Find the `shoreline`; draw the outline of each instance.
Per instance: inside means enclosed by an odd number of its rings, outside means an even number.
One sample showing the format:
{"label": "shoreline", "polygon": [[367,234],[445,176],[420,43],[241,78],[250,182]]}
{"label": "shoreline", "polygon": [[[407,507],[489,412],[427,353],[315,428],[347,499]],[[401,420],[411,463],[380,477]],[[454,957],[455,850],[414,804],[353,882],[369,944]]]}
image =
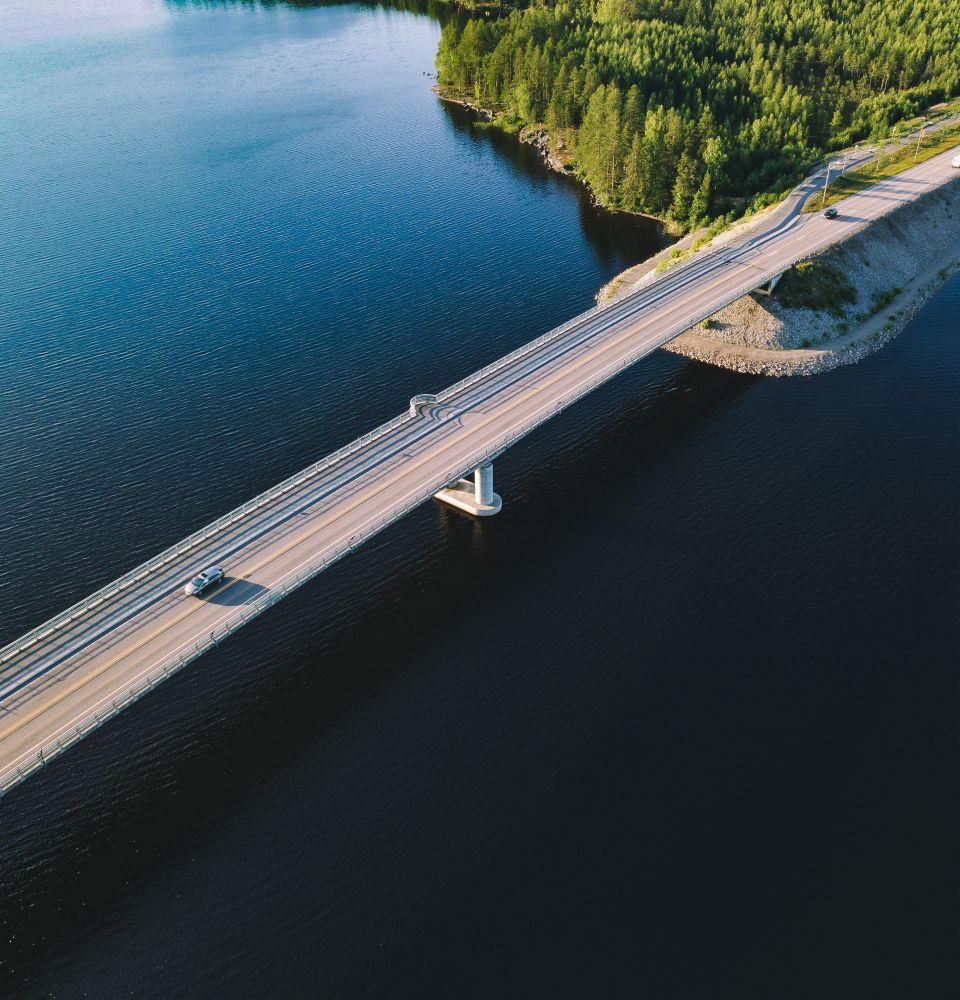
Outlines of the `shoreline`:
{"label": "shoreline", "polygon": [[[751,293],[717,312],[712,333],[701,327],[690,329],[662,348],[666,351],[737,372],[779,377],[817,374],[857,362],[881,349],[898,335],[919,310],[960,267],[960,225],[955,225],[956,233],[950,248],[932,248],[921,239],[915,241],[912,262],[925,261],[910,277],[897,264],[881,264],[875,273],[884,273],[892,286],[899,289],[893,301],[861,318],[847,311],[831,336],[811,315],[815,310],[784,307],[775,296],[761,300]],[[707,227],[680,235],[673,244],[615,276],[600,288],[595,296],[598,306],[609,304],[655,279],[664,269],[691,264],[703,250],[715,249],[749,237],[750,232],[779,213],[788,214],[809,184],[809,177],[783,199],[717,230]],[[519,126],[514,130],[497,124],[498,113],[438,84],[431,88],[439,99],[468,109],[485,120],[484,125],[516,136],[520,142],[536,147],[548,169],[581,182],[595,205],[612,213],[622,212],[604,204],[576,171],[573,160],[564,156],[565,144],[542,125]],[[960,215],[960,178],[950,178],[935,192],[876,221],[870,228],[838,243],[811,260],[835,262],[853,243],[872,244],[871,252],[882,251],[890,226],[896,226],[906,210],[926,209],[939,192],[952,192],[956,205],[945,210],[951,219],[955,210]],[[871,282],[855,281],[856,297],[864,302],[877,293]],[[621,213],[654,220],[673,236],[667,220],[642,213]],[[797,330],[803,331],[812,326],[814,333],[797,344]]]}
{"label": "shoreline", "polygon": [[897,337],[920,310],[952,276],[960,272],[960,261],[954,252],[947,257],[940,257],[903,285],[903,291],[893,304],[863,322],[852,332],[810,348],[752,348],[724,342],[700,335],[694,328],[662,348],[669,352],[740,373],[779,377],[814,375],[856,363],[879,351]]}
{"label": "shoreline", "polygon": [[[484,127],[498,128],[506,134],[513,135],[521,142],[535,147],[550,170],[577,181],[587,192],[592,204],[612,214],[617,214],[652,220],[658,223],[668,235],[685,239],[684,235],[673,228],[668,220],[650,214],[611,207],[598,197],[587,180],[578,173],[573,160],[562,155],[568,150],[564,138],[555,138],[544,124],[518,126],[515,130],[497,124],[499,114],[493,109],[478,105],[462,94],[446,89],[438,83],[431,88],[439,100],[458,105],[485,118]],[[694,238],[696,233],[685,234]]]}
{"label": "shoreline", "polygon": [[[716,313],[708,327],[701,325],[686,331],[662,348],[666,351],[741,373],[780,377],[817,374],[861,361],[893,340],[942,285],[960,270],[960,176],[947,178],[937,189],[875,221],[872,225],[809,259],[812,264],[837,277],[852,298],[841,306],[839,299],[813,308],[785,304],[775,290],[773,296],[746,295]],[[626,295],[654,279],[661,254],[620,274],[601,289],[596,298],[601,305]],[[739,223],[710,242],[715,246],[746,233]],[[697,258],[696,250],[683,256],[684,264]],[[760,213],[743,224],[748,225],[765,213]]]}

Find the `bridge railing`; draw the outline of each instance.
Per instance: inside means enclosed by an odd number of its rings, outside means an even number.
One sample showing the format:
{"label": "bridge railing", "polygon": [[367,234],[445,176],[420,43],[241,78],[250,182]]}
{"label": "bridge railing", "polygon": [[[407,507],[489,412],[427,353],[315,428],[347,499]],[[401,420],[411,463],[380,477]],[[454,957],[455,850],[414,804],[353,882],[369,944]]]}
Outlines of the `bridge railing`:
{"label": "bridge railing", "polygon": [[[149,576],[154,572],[283,496],[302,486],[328,469],[416,418],[415,406],[363,435],[205,526],[22,636],[0,650],[0,666],[31,647]],[[442,403],[471,386],[535,352],[539,348],[556,339],[597,312],[598,308],[594,307],[484,367],[430,398],[437,403]]]}
{"label": "bridge railing", "polygon": [[[286,494],[298,488],[324,471],[410,421],[416,419],[415,409],[410,409],[352,441],[237,508],[229,512],[50,619],[0,650],[0,665],[87,613],[177,558]],[[588,320],[602,310],[604,306],[594,306],[450,386],[436,394],[436,402],[441,403],[514,364]],[[805,251],[804,257],[812,256],[839,239],[839,234],[819,243],[814,249]],[[745,294],[783,270],[778,268],[766,278],[756,281],[737,295]],[[843,239],[849,238],[851,230],[844,230]],[[853,231],[860,231],[865,223]]]}
{"label": "bridge railing", "polygon": [[[150,575],[154,572],[239,522],[251,514],[298,488],[328,469],[417,417],[412,410],[408,410],[363,435],[205,526],[32,630],[0,650],[0,666],[29,648]],[[516,363],[599,313],[604,307],[594,306],[448,387],[436,395],[436,403],[441,403]],[[811,256],[838,239],[834,236],[803,255]],[[768,278],[756,281],[739,294],[745,294]],[[778,268],[770,277],[781,272]],[[844,239],[851,231],[845,230]]]}
{"label": "bridge railing", "polygon": [[436,397],[438,403],[442,403],[465,390],[499,372],[533,353],[541,347],[560,337],[573,328],[579,325],[600,311],[600,307],[594,306],[522,346],[471,374],[438,393]]}
{"label": "bridge railing", "polygon": [[0,665],[8,661],[30,647],[151,574],[155,571],[286,494],[298,488],[327,469],[413,419],[410,413],[405,412],[363,435],[205,526],[32,630],[0,650]]}
{"label": "bridge railing", "polygon": [[[714,301],[687,317],[652,342],[647,342],[586,378],[509,433],[501,436],[426,485],[413,490],[395,502],[386,512],[372,519],[332,550],[294,571],[277,586],[240,609],[214,629],[186,645],[146,671],[119,694],[107,699],[75,721],[69,723],[42,746],[28,753],[12,768],[0,775],[0,796],[50,760],[230,635],[447,485],[454,478],[490,461],[565,408],[722,307],[721,303]],[[747,281],[722,297],[728,304],[783,271],[782,265]],[[838,240],[833,235],[806,251],[804,256],[813,256]],[[866,222],[854,230],[865,229]]]}

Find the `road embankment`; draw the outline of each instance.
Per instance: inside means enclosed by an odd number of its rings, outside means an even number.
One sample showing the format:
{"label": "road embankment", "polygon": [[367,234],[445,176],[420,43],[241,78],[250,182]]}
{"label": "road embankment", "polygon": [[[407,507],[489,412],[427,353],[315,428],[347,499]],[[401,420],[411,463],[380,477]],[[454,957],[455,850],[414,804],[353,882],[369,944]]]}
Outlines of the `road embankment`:
{"label": "road embankment", "polygon": [[[788,271],[771,297],[755,293],[745,296],[671,342],[665,349],[684,356],[741,372],[776,376],[810,375],[857,362],[895,338],[918,310],[960,265],[960,176],[950,176],[938,189],[907,203],[846,240]],[[618,298],[652,278],[651,274],[638,274],[634,282],[616,278],[597,299]]]}

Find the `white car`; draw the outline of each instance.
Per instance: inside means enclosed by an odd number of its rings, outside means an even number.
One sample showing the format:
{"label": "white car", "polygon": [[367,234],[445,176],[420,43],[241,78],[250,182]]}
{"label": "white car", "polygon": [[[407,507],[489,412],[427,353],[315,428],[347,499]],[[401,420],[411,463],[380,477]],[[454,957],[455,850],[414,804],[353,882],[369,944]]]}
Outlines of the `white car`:
{"label": "white car", "polygon": [[952,167],[956,168],[960,168],[960,155],[956,155],[958,156],[954,156],[951,162]]}
{"label": "white car", "polygon": [[198,596],[210,587],[221,582],[225,578],[224,570],[220,567],[215,566],[204,570],[188,582],[184,588],[184,592],[188,595],[193,596]]}

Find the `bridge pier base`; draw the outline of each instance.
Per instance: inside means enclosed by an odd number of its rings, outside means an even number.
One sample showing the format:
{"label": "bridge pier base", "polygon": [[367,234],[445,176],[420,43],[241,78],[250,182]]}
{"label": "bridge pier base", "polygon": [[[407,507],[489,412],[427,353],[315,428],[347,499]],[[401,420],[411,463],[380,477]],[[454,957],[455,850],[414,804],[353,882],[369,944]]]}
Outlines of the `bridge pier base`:
{"label": "bridge pier base", "polygon": [[771,279],[763,285],[756,288],[755,293],[771,296],[776,286],[783,275],[783,271]]}
{"label": "bridge pier base", "polygon": [[493,467],[491,462],[474,470],[472,482],[469,478],[458,479],[436,494],[434,498],[477,517],[491,516],[499,512],[502,506],[502,498],[493,491]]}

